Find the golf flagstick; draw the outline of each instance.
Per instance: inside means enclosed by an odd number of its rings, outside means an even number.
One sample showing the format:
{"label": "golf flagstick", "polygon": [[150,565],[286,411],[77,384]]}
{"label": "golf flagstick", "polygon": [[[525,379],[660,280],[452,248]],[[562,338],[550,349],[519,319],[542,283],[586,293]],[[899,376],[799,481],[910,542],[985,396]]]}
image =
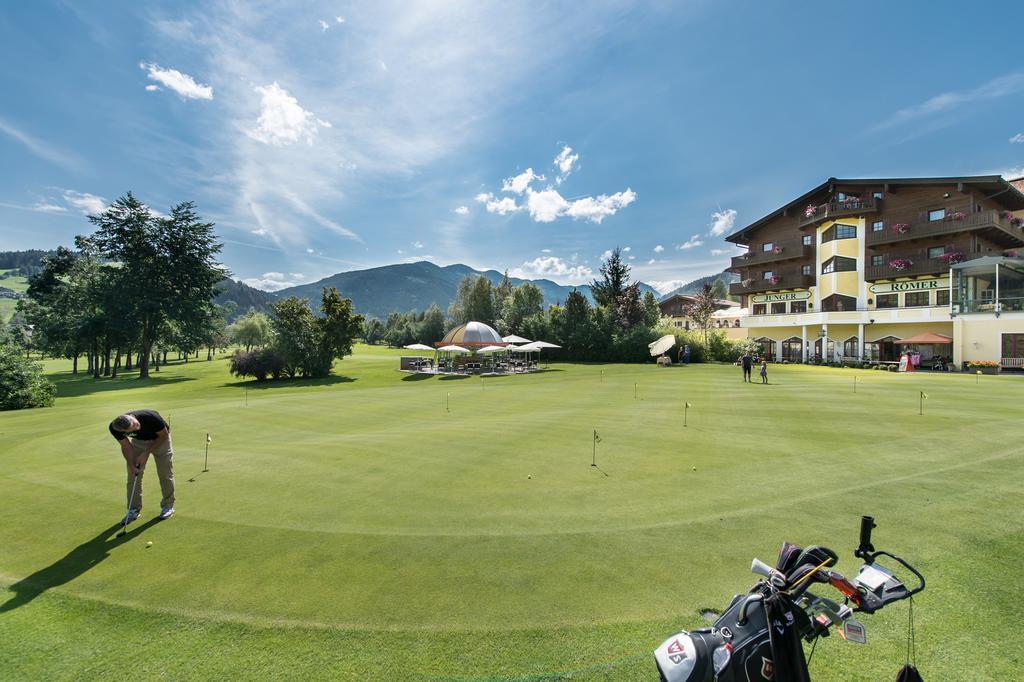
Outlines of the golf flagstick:
{"label": "golf flagstick", "polygon": [[596,447],[597,443],[601,440],[595,428],[593,431],[593,448],[592,463],[592,467],[596,467]]}
{"label": "golf flagstick", "polygon": [[688,402],[684,402],[684,427],[687,427],[687,422],[688,410],[691,406],[692,405]]}
{"label": "golf flagstick", "polygon": [[928,397],[926,393],[920,390],[919,405],[919,415],[923,415],[923,401]]}
{"label": "golf flagstick", "polygon": [[134,500],[136,488],[139,476],[139,472],[136,472],[133,481],[132,490],[129,499],[125,516],[123,522],[123,527],[121,532],[116,536],[120,537],[125,535],[127,531],[128,520],[131,510],[131,506]]}
{"label": "golf flagstick", "polygon": [[209,447],[212,441],[211,437],[209,433],[207,433],[205,450],[204,467],[203,471],[206,472],[208,471],[208,457]]}

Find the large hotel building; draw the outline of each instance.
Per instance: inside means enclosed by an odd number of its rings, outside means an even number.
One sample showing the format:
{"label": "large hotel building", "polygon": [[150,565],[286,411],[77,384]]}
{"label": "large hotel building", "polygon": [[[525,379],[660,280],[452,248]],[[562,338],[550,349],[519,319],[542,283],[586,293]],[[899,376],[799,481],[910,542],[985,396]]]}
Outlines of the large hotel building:
{"label": "large hotel building", "polygon": [[904,350],[917,350],[926,363],[936,356],[950,359],[958,369],[967,360],[999,361],[1004,368],[1022,368],[1024,359],[1024,179],[1009,181],[999,176],[880,179],[831,179],[725,238],[748,251],[732,259],[730,270],[741,277],[729,290],[749,312],[741,321],[749,337],[759,341],[764,354],[776,361],[843,360],[896,361]]}

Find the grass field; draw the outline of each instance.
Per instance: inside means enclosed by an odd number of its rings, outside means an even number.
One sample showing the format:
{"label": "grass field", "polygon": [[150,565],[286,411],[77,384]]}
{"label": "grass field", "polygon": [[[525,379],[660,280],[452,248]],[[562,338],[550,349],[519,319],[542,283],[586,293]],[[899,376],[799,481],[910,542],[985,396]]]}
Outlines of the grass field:
{"label": "grass field", "polygon": [[[27,277],[19,276],[0,279],[0,287],[4,287],[16,291],[23,292],[27,290],[28,286]],[[14,312],[17,303],[16,299],[0,298],[0,323],[4,323],[8,321]],[[10,272],[10,270],[0,269],[0,274]]]}
{"label": "grass field", "polygon": [[[129,377],[98,382],[70,376],[60,361],[48,366],[61,388],[56,408],[0,414],[0,679],[106,679],[131,675],[172,679],[426,679],[449,680],[653,679],[652,649],[677,629],[705,626],[700,611],[723,606],[755,581],[748,569],[754,555],[772,564],[782,541],[825,544],[840,553],[839,571],[854,574],[859,515],[878,517],[875,544],[912,560],[930,581],[916,603],[918,662],[925,679],[1004,680],[1020,676],[1024,655],[1010,573],[1022,558],[1024,451],[1020,433],[1024,378],[894,374],[797,366],[771,367],[770,386],[743,384],[736,368],[557,364],[544,374],[499,378],[414,378],[396,372],[398,352],[361,347],[327,379],[258,387],[229,377],[224,360],[169,365],[146,384]],[[105,426],[117,413],[135,407],[153,407],[172,420],[179,514],[159,525],[155,471],[148,473],[144,514],[124,540],[113,539],[124,508],[124,464]],[[891,680],[904,661],[906,603],[864,618],[870,645],[857,647],[834,637],[820,642],[810,668],[816,680]],[[212,433],[209,472],[202,472],[206,433]],[[593,429],[600,433],[596,468],[591,466]],[[688,427],[682,424],[682,401],[691,402]],[[930,396],[918,416],[920,390]]]}

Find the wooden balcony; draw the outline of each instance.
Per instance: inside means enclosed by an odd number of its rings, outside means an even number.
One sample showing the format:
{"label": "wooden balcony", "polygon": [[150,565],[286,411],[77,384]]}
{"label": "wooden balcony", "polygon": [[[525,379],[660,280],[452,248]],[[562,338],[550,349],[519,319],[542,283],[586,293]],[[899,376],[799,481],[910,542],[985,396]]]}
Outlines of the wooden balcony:
{"label": "wooden balcony", "polygon": [[877,212],[878,204],[875,198],[861,200],[838,202],[831,202],[817,206],[812,214],[802,214],[797,225],[801,228],[827,220],[850,216],[857,216]]}
{"label": "wooden balcony", "polygon": [[735,270],[771,262],[777,262],[794,259],[811,258],[814,254],[814,245],[803,245],[800,240],[776,244],[772,251],[751,251],[746,255],[736,256],[731,259],[731,269]]}
{"label": "wooden balcony", "polygon": [[755,280],[748,286],[744,286],[742,282],[730,284],[730,294],[734,296],[792,289],[804,289],[816,284],[814,275],[808,275],[784,273],[777,277],[777,282],[773,283],[769,280]]}
{"label": "wooden balcony", "polygon": [[[881,266],[867,265],[865,269],[865,281],[872,281],[880,279],[891,279],[906,277],[947,274],[950,268],[950,263],[939,258],[929,258],[927,249],[908,250],[893,251],[882,255],[884,262]],[[962,253],[965,260],[971,258],[969,245],[964,243],[955,243],[947,246],[949,251]],[[888,264],[897,259],[910,260],[913,264],[900,271]]]}
{"label": "wooden balcony", "polygon": [[1024,231],[1018,226],[1013,225],[1010,218],[1004,216],[1002,211],[994,210],[987,210],[967,215],[963,220],[955,220],[950,217],[937,221],[923,221],[907,223],[908,227],[902,232],[895,231],[892,225],[887,225],[886,229],[878,232],[867,231],[866,244],[872,246],[901,242],[973,231],[983,231],[996,242],[1009,247],[1024,246]]}

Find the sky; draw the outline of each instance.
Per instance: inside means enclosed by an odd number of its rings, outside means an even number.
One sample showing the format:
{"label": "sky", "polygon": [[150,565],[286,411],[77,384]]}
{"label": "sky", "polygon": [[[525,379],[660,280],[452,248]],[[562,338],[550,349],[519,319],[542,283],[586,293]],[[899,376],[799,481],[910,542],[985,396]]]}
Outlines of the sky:
{"label": "sky", "polygon": [[994,3],[980,11],[968,3],[829,3],[756,1],[373,2],[86,2],[35,0],[7,6],[0,21],[0,250],[56,247],[92,230],[86,218],[129,190],[159,213],[190,199],[224,241],[222,260],[235,278],[267,290],[311,282],[340,271],[428,259],[576,285],[592,280],[608,250],[620,246],[636,277],[666,292],[683,282],[722,270],[736,250],[722,238],[830,177],[883,177],[985,174],[1024,175],[1024,57],[1020,47],[1024,2]]}

